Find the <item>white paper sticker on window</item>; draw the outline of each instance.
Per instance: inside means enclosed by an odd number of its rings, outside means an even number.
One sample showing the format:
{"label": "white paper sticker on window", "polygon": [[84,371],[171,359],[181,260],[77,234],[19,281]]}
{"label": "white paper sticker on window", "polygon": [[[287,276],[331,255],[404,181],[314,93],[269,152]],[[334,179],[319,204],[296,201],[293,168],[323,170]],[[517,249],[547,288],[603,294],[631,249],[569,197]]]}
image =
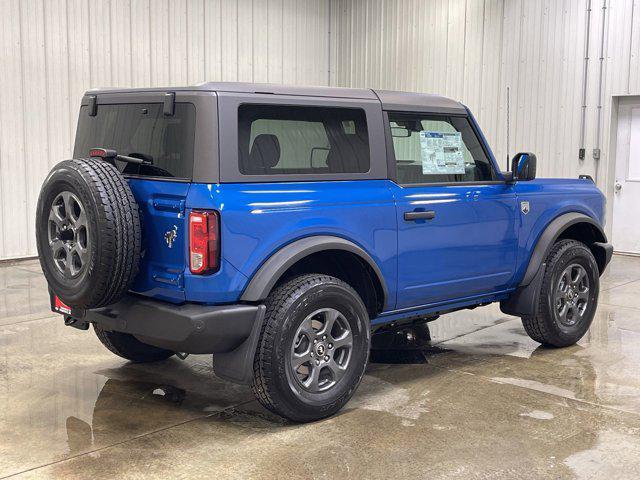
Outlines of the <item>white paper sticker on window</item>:
{"label": "white paper sticker on window", "polygon": [[465,167],[463,151],[463,145],[460,132],[449,133],[428,131],[420,131],[422,170],[423,174],[465,174]]}

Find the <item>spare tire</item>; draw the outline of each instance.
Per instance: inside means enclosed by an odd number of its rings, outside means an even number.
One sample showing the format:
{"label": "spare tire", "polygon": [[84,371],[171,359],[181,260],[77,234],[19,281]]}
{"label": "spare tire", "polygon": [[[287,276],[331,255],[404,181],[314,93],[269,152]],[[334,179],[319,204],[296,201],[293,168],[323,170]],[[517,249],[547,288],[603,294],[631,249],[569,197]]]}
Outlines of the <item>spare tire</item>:
{"label": "spare tire", "polygon": [[128,290],[138,271],[141,247],[141,226],[138,206],[127,182],[115,166],[103,160],[91,159],[76,159],[59,162],[51,171],[43,183],[38,201],[36,215],[36,232],[38,253],[42,269],[50,287],[69,306],[82,309],[97,308],[114,303]]}

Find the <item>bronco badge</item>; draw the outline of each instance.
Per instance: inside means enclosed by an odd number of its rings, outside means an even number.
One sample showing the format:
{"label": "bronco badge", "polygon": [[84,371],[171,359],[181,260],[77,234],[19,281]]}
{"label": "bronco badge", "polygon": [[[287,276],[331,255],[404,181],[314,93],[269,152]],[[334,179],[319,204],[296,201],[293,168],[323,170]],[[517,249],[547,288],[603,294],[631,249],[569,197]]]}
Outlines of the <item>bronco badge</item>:
{"label": "bronco badge", "polygon": [[530,206],[528,201],[522,201],[520,204],[521,208],[521,212],[525,215],[527,215],[528,214],[530,210]]}
{"label": "bronco badge", "polygon": [[167,244],[168,248],[172,248],[173,244],[177,237],[177,232],[178,228],[175,224],[172,229],[168,231],[164,234],[164,238]]}

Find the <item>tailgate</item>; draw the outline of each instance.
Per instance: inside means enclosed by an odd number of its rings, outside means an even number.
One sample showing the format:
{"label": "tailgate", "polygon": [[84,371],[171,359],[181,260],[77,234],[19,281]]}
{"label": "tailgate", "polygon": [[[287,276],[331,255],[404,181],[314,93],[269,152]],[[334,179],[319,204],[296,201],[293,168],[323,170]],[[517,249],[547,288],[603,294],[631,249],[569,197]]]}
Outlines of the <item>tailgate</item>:
{"label": "tailgate", "polygon": [[140,209],[143,235],[142,242],[142,252],[139,273],[130,289],[134,292],[174,302],[185,301],[184,286],[184,272],[187,265],[188,239],[187,221],[185,215],[185,200],[190,187],[190,183],[140,179],[129,179],[129,183]]}
{"label": "tailgate", "polygon": [[127,161],[118,161],[117,166],[127,179],[140,209],[142,229],[142,245],[140,269],[131,290],[138,293],[173,302],[184,302],[184,274],[187,258],[187,223],[185,217],[185,199],[189,190],[194,166],[194,152],[196,111],[193,103],[175,100],[175,104],[166,104],[167,95],[163,92],[146,94],[147,103],[128,103],[102,95],[99,104],[91,110],[87,104],[81,107],[73,156],[80,158],[86,156],[94,147],[114,150],[118,154],[143,160],[143,164]]}

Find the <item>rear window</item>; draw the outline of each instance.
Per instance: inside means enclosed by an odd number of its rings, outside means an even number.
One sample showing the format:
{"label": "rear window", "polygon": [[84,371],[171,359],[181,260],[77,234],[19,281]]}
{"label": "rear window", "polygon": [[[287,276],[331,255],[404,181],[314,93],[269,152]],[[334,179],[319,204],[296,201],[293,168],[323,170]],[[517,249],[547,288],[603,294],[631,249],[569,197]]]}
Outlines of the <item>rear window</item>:
{"label": "rear window", "polygon": [[308,107],[269,105],[246,105],[239,106],[239,124],[238,128],[239,150],[239,169],[242,174],[249,175],[316,174],[347,173],[365,173],[369,171],[370,163],[368,136],[365,112],[361,109]]}
{"label": "rear window", "polygon": [[98,105],[97,116],[89,116],[86,105],[81,108],[73,157],[79,158],[88,156],[90,148],[102,147],[116,150],[118,154],[142,158],[149,161],[151,165],[137,165],[118,161],[118,167],[124,174],[163,177],[173,177],[191,180],[193,169],[195,118],[195,106],[190,103],[175,103],[174,115],[166,117],[163,113],[163,104],[150,103],[148,104],[128,104]]}

